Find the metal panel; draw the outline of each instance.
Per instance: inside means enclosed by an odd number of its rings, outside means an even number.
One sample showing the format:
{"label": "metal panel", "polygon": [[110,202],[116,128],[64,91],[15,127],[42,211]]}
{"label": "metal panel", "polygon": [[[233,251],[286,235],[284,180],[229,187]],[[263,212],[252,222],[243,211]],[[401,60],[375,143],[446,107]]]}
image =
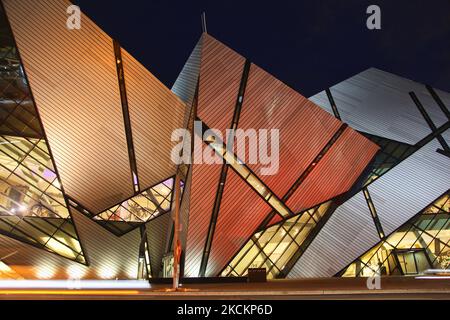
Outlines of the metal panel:
{"label": "metal panel", "polygon": [[0,235],[0,256],[4,256],[17,250],[17,253],[6,259],[6,263],[12,268],[27,279],[44,279],[48,278],[55,279],[81,278],[86,279],[136,279],[137,275],[139,245],[140,241],[139,230],[135,230],[119,238],[115,236],[76,210],[72,208],[71,212],[74,220],[90,265],[84,266],[80,264],[6,237]]}
{"label": "metal panel", "polygon": [[204,164],[200,165],[192,164],[192,184],[190,194],[190,202],[189,223],[187,231],[188,235],[187,237],[185,259],[185,267],[184,271],[186,277],[197,277],[200,267],[201,261],[211,217],[219,181],[222,165],[218,164],[212,165]]}
{"label": "metal panel", "polygon": [[199,86],[199,94],[197,116],[211,128],[221,130],[224,135],[224,129],[229,128],[232,121],[243,71],[245,59],[228,47],[206,34],[203,34],[203,40]]}
{"label": "metal panel", "polygon": [[[411,144],[415,143],[431,132],[427,124],[409,96],[407,92],[414,91],[422,103],[437,127],[443,125],[447,120],[444,114],[426,89],[424,85],[374,68],[370,68],[332,87],[331,91],[342,119],[354,129],[376,135]],[[309,99],[333,114],[324,90]],[[450,106],[450,94],[436,89],[436,91],[446,105]]]}
{"label": "metal panel", "polygon": [[202,46],[203,35],[199,40],[188,59],[178,77],[172,87],[172,91],[183,101],[189,106],[192,105],[198,83],[200,70]]}
{"label": "metal panel", "polygon": [[217,222],[215,233],[213,240],[207,268],[206,276],[218,276],[218,274],[245,243],[272,209],[260,196],[237,175],[233,170],[229,169],[228,173]]}
{"label": "metal panel", "polygon": [[368,187],[373,202],[376,208],[379,219],[386,234],[391,233],[413,216],[430,204],[450,187],[450,158],[449,158],[435,151],[441,147],[437,140],[434,140],[425,146],[387,173],[380,179],[376,181]]}
{"label": "metal panel", "polygon": [[349,190],[353,184],[362,173],[377,151],[379,147],[352,129],[347,127],[342,134],[306,179],[288,200],[287,205],[295,212],[307,209],[332,198]]}
{"label": "metal panel", "polygon": [[257,130],[262,129],[278,129],[280,134],[279,169],[274,175],[260,175],[260,169],[268,166],[263,164],[258,160],[257,164],[249,164],[248,146],[245,160],[250,168],[261,178],[278,197],[282,198],[328,142],[341,125],[339,121],[271,75],[252,63],[249,75],[239,124],[239,128],[244,130],[253,129]]}
{"label": "metal panel", "polygon": [[95,213],[99,212],[133,195],[133,188],[129,162],[121,103],[112,40],[87,17],[82,15],[82,28],[78,30],[69,30],[66,26],[67,15],[66,11],[71,2],[66,0],[38,0],[34,1],[20,0],[8,0],[4,3],[32,90],[63,185],[67,194]]}
{"label": "metal panel", "polygon": [[126,88],[128,100],[128,106],[132,130],[134,150],[135,150],[138,175],[140,188],[143,190],[175,174],[175,165],[171,158],[171,150],[178,142],[171,142],[171,135],[174,129],[182,128],[186,110],[185,104],[173,93],[167,88],[143,66],[127,52],[122,49],[122,55]]}
{"label": "metal panel", "polygon": [[172,217],[170,213],[167,213],[151,221],[146,224],[147,236],[147,241],[149,246],[151,267],[153,274],[159,275],[161,269],[162,263],[162,258],[165,254],[168,237],[167,238],[167,233],[169,228],[172,224]]}
{"label": "metal panel", "polygon": [[287,278],[298,278],[331,277],[352,261],[378,242],[379,238],[364,196],[361,191],[338,208],[336,210],[316,237],[288,274]]}
{"label": "metal panel", "polygon": [[[449,188],[450,174],[450,159],[434,151],[440,146],[435,139],[395,167],[380,178],[372,183],[368,188],[384,231],[387,236],[416,214],[426,207]],[[360,192],[337,209],[330,219],[293,268],[288,277],[292,278],[303,277],[323,277],[332,276],[380,241],[362,193]],[[340,240],[353,234],[352,239]]]}

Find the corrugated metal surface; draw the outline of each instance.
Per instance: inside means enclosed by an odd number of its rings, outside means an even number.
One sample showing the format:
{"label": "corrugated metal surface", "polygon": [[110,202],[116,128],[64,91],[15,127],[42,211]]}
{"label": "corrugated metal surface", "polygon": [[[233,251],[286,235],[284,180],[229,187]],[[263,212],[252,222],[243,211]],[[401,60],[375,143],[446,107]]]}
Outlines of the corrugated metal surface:
{"label": "corrugated metal surface", "polygon": [[428,144],[387,173],[380,179],[376,181],[368,187],[373,202],[376,208],[379,219],[386,234],[391,233],[409,219],[427,206],[446,191],[450,186],[450,159],[434,151],[442,146],[435,140]]}
{"label": "corrugated metal surface", "polygon": [[354,196],[338,208],[336,210],[316,237],[288,274],[287,278],[299,278],[330,277],[334,275],[353,260],[379,241],[379,237],[365,199],[361,192]]}
{"label": "corrugated metal surface", "polygon": [[190,202],[189,223],[187,231],[188,235],[186,244],[185,263],[185,268],[184,272],[186,277],[197,277],[200,267],[203,252],[215,199],[222,165],[219,164],[213,165],[204,164],[200,165],[192,165],[193,170],[192,175],[192,184],[190,194]]}
{"label": "corrugated metal surface", "polygon": [[[445,121],[444,115],[431,98],[423,85],[374,69],[370,69],[333,87],[332,92],[343,119],[351,124],[354,128],[377,135],[412,144],[429,134],[430,130],[408,96],[408,91],[415,91],[437,126],[442,125]],[[368,187],[373,202],[385,233],[391,233],[448,189],[450,178],[450,160],[434,151],[441,146],[434,140],[392,169]],[[288,278],[309,277],[331,277],[379,241],[374,225],[362,193],[358,194],[339,207],[290,272]],[[332,113],[324,91],[310,99],[324,107],[328,112]],[[437,91],[446,104],[450,102],[448,93]]]}
{"label": "corrugated metal surface", "polygon": [[379,147],[352,129],[346,128],[342,134],[306,179],[288,200],[287,204],[295,213],[306,209],[330,199],[349,190],[353,184],[362,173],[377,151]]}
{"label": "corrugated metal surface", "polygon": [[148,243],[149,247],[150,255],[151,266],[153,274],[158,276],[161,270],[162,257],[165,254],[168,237],[167,238],[167,233],[169,228],[173,222],[172,217],[170,213],[167,213],[154,219],[146,224],[147,236]]}
{"label": "corrugated metal surface", "polygon": [[269,167],[258,160],[257,164],[249,164],[248,147],[245,161],[249,166],[269,187],[278,197],[282,198],[292,185],[320,152],[339,128],[342,123],[312,103],[295,91],[260,68],[252,64],[250,71],[243,103],[239,125],[239,129],[268,129],[278,129],[280,134],[279,171],[274,175],[264,176],[259,174],[261,167]]}
{"label": "corrugated metal surface", "polygon": [[[434,140],[395,167],[373,183],[368,188],[385,234],[390,234],[417,213],[442,194],[449,188],[450,174],[450,159],[434,151],[439,147],[438,142]],[[376,230],[364,199],[362,193],[358,194],[339,207],[290,272],[289,278],[306,277],[323,277],[332,276],[373,246],[379,241]],[[351,242],[347,237],[353,234]],[[363,232],[357,232],[360,228]],[[365,234],[369,228],[371,231]]]}
{"label": "corrugated metal surface", "polygon": [[221,204],[207,268],[206,276],[218,276],[218,274],[226,264],[239,250],[253,233],[262,221],[272,209],[266,202],[231,169],[229,169]]}
{"label": "corrugated metal surface", "polygon": [[[342,120],[357,130],[411,144],[415,143],[431,132],[422,116],[408,94],[409,91],[414,91],[434,122],[438,127],[447,121],[446,117],[426,89],[424,85],[374,68],[370,68],[332,87],[331,90]],[[325,92],[323,91],[309,99],[333,114]],[[450,94],[436,89],[436,91],[446,105],[450,106]]]}
{"label": "corrugated metal surface", "polygon": [[132,128],[133,143],[135,152],[139,182],[142,191],[175,174],[175,165],[171,158],[171,150],[178,142],[171,142],[171,135],[174,129],[182,128],[186,110],[185,104],[156,78],[143,66],[127,52],[122,49],[122,56],[130,119]]}
{"label": "corrugated metal surface", "polygon": [[200,69],[202,48],[203,35],[199,40],[188,59],[178,77],[172,87],[172,91],[183,101],[189,106],[191,105],[194,98],[196,89],[198,82]]}
{"label": "corrugated metal surface", "polygon": [[87,267],[82,265],[60,257],[29,245],[24,244],[8,237],[0,236],[0,256],[4,256],[17,250],[19,251],[5,261],[8,265],[28,279],[50,278],[55,279],[67,279],[78,275],[86,279],[100,279],[105,278],[116,279],[136,279],[137,274],[138,254],[140,238],[139,230],[135,230],[119,238],[115,236],[85,216],[74,209],[70,209],[83,246],[84,251],[91,266]]}
{"label": "corrugated metal surface", "polygon": [[203,40],[200,74],[198,106],[197,115],[203,121],[211,128],[220,129],[224,135],[224,130],[230,127],[234,112],[243,71],[245,59],[231,49],[215,39],[204,33]]}
{"label": "corrugated metal surface", "polygon": [[282,219],[283,218],[279,215],[278,214],[274,215],[274,216],[267,225],[268,227],[273,225],[281,221]]}
{"label": "corrugated metal surface", "polygon": [[30,84],[59,173],[66,193],[92,211],[97,213],[131,196],[133,191],[122,112],[112,40],[87,17],[82,15],[82,28],[78,30],[69,30],[66,26],[67,15],[66,11],[71,2],[64,0],[8,0],[3,1],[12,27]]}

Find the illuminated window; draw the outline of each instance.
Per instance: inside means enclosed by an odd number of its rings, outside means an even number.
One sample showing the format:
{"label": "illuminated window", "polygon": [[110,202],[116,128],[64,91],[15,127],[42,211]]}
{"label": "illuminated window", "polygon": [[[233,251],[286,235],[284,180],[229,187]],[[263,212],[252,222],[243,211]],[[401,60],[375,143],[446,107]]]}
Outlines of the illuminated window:
{"label": "illuminated window", "polygon": [[[93,219],[96,220],[112,232],[116,234],[121,235],[132,230],[141,224],[149,221],[171,210],[172,200],[172,192],[174,181],[173,177],[166,180],[117,205],[94,216]],[[182,182],[181,185],[180,190],[183,191],[184,186]]]}
{"label": "illuminated window", "polygon": [[221,276],[246,276],[249,267],[258,268],[265,267],[269,278],[276,278],[285,268],[288,263],[299,249],[313,229],[317,226],[317,222],[323,217],[325,213],[330,207],[331,201],[327,202],[274,225],[262,231],[257,233],[247,242],[221,274]]}
{"label": "illuminated window", "polygon": [[450,194],[448,193],[438,199],[432,204],[401,227],[389,236],[386,240],[381,242],[367,252],[339,273],[344,277],[360,277],[371,276],[377,274],[384,276],[397,275],[417,275],[428,269],[434,268],[439,269],[450,269]]}
{"label": "illuminated window", "polygon": [[15,46],[12,36],[8,31],[8,22],[0,6],[1,41],[0,48],[0,206],[0,233],[82,263],[86,263],[77,234],[73,225],[60,182],[57,176],[30,91]]}

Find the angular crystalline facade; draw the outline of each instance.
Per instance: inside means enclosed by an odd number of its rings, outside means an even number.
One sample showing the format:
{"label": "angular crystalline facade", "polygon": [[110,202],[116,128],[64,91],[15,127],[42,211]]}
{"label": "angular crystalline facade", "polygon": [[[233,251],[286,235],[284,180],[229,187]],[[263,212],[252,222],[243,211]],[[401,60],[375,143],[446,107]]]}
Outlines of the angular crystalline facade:
{"label": "angular crystalline facade", "polygon": [[[308,100],[268,73],[209,35],[203,34],[172,89],[194,110],[195,118],[206,126],[223,132],[227,129],[257,130],[262,129],[278,129],[280,137],[279,156],[279,170],[273,175],[260,175],[262,164],[246,164],[247,154],[233,165],[222,165],[192,164],[191,190],[183,200],[190,203],[185,208],[186,222],[184,276],[218,276],[227,263],[256,231],[276,221],[288,219],[300,212],[327,201],[348,191],[357,180],[378,150],[378,146]],[[215,150],[223,158],[236,157],[235,151]]]}
{"label": "angular crystalline facade", "polygon": [[[172,88],[168,89],[126,51],[82,13],[80,29],[67,29],[69,0],[3,0],[0,15],[0,279],[63,279],[67,278],[136,279],[170,276],[172,271],[174,227],[173,219],[175,176],[181,177],[181,272],[184,277],[245,276],[251,267],[266,268],[269,278],[360,276],[371,274],[417,274],[430,267],[448,268],[449,229],[448,195],[450,172],[449,144],[450,95],[375,69],[370,69],[308,99],[208,34],[202,35]],[[225,140],[228,148],[220,144],[228,129],[236,129],[242,133],[277,130],[279,137],[279,162],[276,170],[266,175],[267,162],[251,161],[248,142],[245,152],[238,151],[239,140]],[[183,152],[195,158],[215,155],[220,163],[214,164],[192,161],[177,166],[170,157],[178,142],[172,140],[173,130],[186,128],[193,137]]]}
{"label": "angular crystalline facade", "polygon": [[[376,69],[369,69],[330,88],[327,92],[322,92],[310,98],[330,113],[338,115],[341,119],[382,146],[382,150],[377,157],[381,168],[374,171],[376,179],[370,178],[368,183],[358,192],[337,208],[305,251],[292,267],[288,275],[289,278],[308,277],[327,277],[336,275],[344,268],[379,242],[384,241],[407,221],[421,212],[448,191],[450,178],[450,161],[448,145],[450,141],[450,115],[448,109],[450,102],[450,94],[396,76]],[[449,232],[448,219],[443,232]],[[382,160],[393,158],[383,165]]]}
{"label": "angular crystalline facade", "polygon": [[[172,130],[183,127],[186,109],[183,102],[86,16],[81,14],[82,28],[73,30],[66,28],[67,10],[72,2],[54,0],[24,1],[2,1],[1,23],[2,29],[1,113],[2,183],[0,229],[2,235],[0,257],[8,257],[4,262],[19,269],[25,278],[64,278],[81,276],[87,278],[133,278],[158,275],[161,257],[165,253],[171,226],[172,189],[176,166],[171,160],[170,153],[176,143],[171,140]],[[83,264],[88,267],[54,256],[43,255],[40,251],[21,244],[16,240],[31,244]]]}

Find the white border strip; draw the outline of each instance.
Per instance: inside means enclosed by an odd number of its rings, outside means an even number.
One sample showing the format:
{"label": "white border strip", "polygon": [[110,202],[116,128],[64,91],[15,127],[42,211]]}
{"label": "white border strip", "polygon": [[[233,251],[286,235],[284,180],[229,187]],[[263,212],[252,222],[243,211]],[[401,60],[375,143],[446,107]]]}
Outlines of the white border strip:
{"label": "white border strip", "polygon": [[150,289],[151,285],[148,281],[140,280],[0,280],[0,289]]}

